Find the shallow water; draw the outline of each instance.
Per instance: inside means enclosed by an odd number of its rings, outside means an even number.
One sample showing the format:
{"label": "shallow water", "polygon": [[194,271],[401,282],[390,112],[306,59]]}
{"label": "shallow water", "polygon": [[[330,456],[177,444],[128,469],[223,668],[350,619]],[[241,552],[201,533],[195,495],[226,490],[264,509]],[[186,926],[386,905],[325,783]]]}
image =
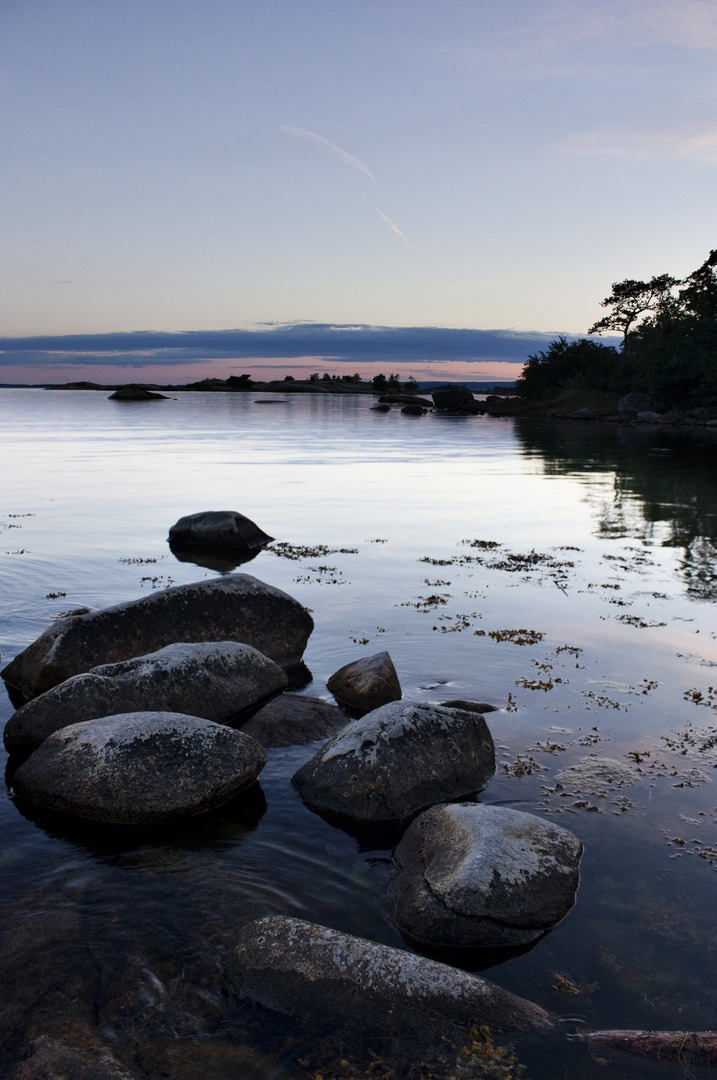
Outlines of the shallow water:
{"label": "shallow water", "polygon": [[[269,549],[241,569],[291,593],[313,611],[316,627],[304,657],[314,677],[305,692],[329,698],[325,680],[344,662],[388,649],[407,697],[427,702],[467,697],[499,706],[488,718],[501,764],[480,799],[548,816],[577,834],[585,845],[576,905],[558,927],[520,957],[466,959],[498,983],[588,1028],[717,1029],[715,893],[717,882],[716,701],[717,443],[712,433],[625,427],[373,413],[366,398],[294,395],[257,408],[255,395],[179,394],[165,403],[111,403],[103,393],[2,390],[0,400],[4,463],[0,514],[0,648],[3,666],[39,634],[57,612],[130,600],[159,587],[212,577],[216,571],[177,561],[166,545],[167,528],[181,515],[205,509],[239,509],[280,541],[303,547],[327,546],[331,552],[289,559]],[[381,897],[391,868],[390,850],[369,851],[304,808],[288,779],[315,746],[271,751],[257,792],[201,819],[165,832],[124,833],[23,814],[8,794],[0,810],[2,1062],[6,1068],[23,1057],[28,1040],[44,1033],[90,1047],[97,1038],[140,1075],[197,1078],[331,1076],[332,1054],[366,1068],[370,1050],[408,1061],[423,1048],[370,1045],[339,1031],[329,1038],[234,1001],[223,992],[222,969],[241,921],[267,913],[291,914],[405,949]],[[515,1043],[531,1077],[583,1077],[604,1072],[583,1047],[558,1041],[552,1046]],[[628,773],[615,777],[570,769],[589,755],[617,760]],[[623,1057],[609,1075],[644,1076],[642,1064]],[[681,1065],[653,1065],[647,1075],[681,1075]],[[13,708],[2,693],[0,719],[5,723]]]}

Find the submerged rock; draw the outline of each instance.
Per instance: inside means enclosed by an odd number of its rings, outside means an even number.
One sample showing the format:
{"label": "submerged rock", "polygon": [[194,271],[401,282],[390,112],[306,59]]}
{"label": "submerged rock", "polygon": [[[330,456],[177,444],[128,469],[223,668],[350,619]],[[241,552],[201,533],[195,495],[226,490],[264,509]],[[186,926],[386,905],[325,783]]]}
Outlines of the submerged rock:
{"label": "submerged rock", "polygon": [[295,918],[277,916],[258,919],[243,925],[227,975],[232,992],[279,1012],[324,1025],[346,1027],[372,1034],[424,1039],[458,1038],[474,1027],[489,1026],[492,1032],[513,1033],[539,1030],[550,1025],[550,1015],[540,1007],[505,990],[490,981],[425,958]]}
{"label": "submerged rock", "polygon": [[389,654],[385,651],[350,663],[342,667],[329,678],[327,686],[337,700],[354,715],[362,715],[390,702],[400,700],[402,695],[399,679]]}
{"label": "submerged rock", "polygon": [[335,705],[321,699],[304,695],[283,693],[269,702],[252,715],[240,729],[255,738],[266,748],[304,744],[327,738],[346,726],[348,716]]}
{"label": "submerged rock", "polygon": [[263,748],[249,735],[195,716],[171,712],[135,712],[105,717],[68,726],[50,735],[16,772],[13,778],[14,795],[34,805],[108,823],[129,825],[162,824],[207,811],[233,797],[255,780],[267,761]]}
{"label": "submerged rock", "polygon": [[141,711],[169,711],[184,712],[220,723],[233,723],[287,686],[287,676],[281,667],[250,646],[234,642],[175,643],[148,655],[93,668],[87,673],[74,676],[30,701],[12,716],[5,727],[4,743],[10,753],[29,753],[54,731],[72,724],[111,714]]}
{"label": "submerged rock", "polygon": [[396,903],[395,916],[397,927],[414,944],[456,948],[488,948],[525,945],[537,940],[572,908],[578,883],[578,867],[583,845],[573,834],[534,816],[500,806],[491,806],[469,803],[433,807],[420,815],[409,827],[393,855],[399,870],[389,884],[389,894]]}
{"label": "submerged rock", "polygon": [[635,782],[635,775],[628,765],[618,760],[596,754],[584,756],[573,765],[557,773],[555,779],[565,787],[581,794],[596,794],[600,789],[628,786]]}
{"label": "submerged rock", "polygon": [[231,574],[221,578],[168,588],[137,600],[101,610],[58,619],[0,673],[5,681],[17,690],[19,696],[26,701],[77,674],[87,672],[101,664],[113,663],[154,652],[175,642],[236,641],[252,646],[283,667],[289,667],[299,663],[314,624],[310,613],[291,596],[246,574]]}
{"label": "submerged rock", "polygon": [[474,793],[485,785],[495,771],[494,744],[483,717],[476,713],[425,704],[392,702],[353,722],[336,735],[293,775],[292,782],[305,802],[313,809],[350,827],[372,827],[404,824],[422,810],[436,803],[456,800]]}
{"label": "submerged rock", "polygon": [[209,547],[234,552],[255,551],[275,539],[263,531],[250,519],[235,511],[205,511],[182,517],[169,529],[168,541],[172,547],[184,548],[189,547]]}

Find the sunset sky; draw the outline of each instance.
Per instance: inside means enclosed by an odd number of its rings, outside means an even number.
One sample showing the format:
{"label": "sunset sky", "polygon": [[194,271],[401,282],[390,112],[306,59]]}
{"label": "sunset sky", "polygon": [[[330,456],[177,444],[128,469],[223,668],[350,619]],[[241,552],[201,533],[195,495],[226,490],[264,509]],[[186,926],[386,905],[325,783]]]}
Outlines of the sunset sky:
{"label": "sunset sky", "polygon": [[527,356],[559,333],[582,335],[602,313],[599,303],[614,281],[668,272],[680,278],[698,266],[717,243],[717,2],[711,0],[6,0],[0,5],[2,125],[0,382],[115,380],[176,381],[251,371],[258,379],[291,373],[397,371],[420,378],[514,377]]}

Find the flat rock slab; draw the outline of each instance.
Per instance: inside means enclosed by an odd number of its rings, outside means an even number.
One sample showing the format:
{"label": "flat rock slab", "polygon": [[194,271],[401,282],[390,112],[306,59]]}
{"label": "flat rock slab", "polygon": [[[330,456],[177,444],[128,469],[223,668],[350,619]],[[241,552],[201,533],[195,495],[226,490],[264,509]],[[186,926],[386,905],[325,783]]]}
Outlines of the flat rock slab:
{"label": "flat rock slab", "polygon": [[68,726],[50,735],[13,775],[14,795],[36,806],[118,825],[161,824],[208,811],[233,797],[254,781],[266,764],[266,754],[256,740],[225,725],[190,715],[170,712],[135,712],[96,719]]}
{"label": "flat rock slab", "polygon": [[542,1008],[505,990],[489,981],[426,958],[293,918],[274,915],[244,924],[227,974],[230,987],[239,996],[250,999],[276,1011],[313,1022],[380,1035],[399,1036],[422,1039],[465,1036],[472,1027],[489,1026],[492,1032],[511,1033],[535,1031],[550,1026],[550,1016]]}
{"label": "flat rock slab", "polygon": [[338,701],[355,715],[362,715],[390,702],[400,700],[402,696],[400,683],[389,653],[384,651],[369,657],[363,657],[342,667],[330,677],[327,683],[328,688]]}
{"label": "flat rock slab", "polygon": [[184,712],[220,723],[232,723],[286,687],[289,680],[281,667],[250,646],[234,642],[176,643],[142,657],[94,668],[88,673],[74,676],[24,705],[8,721],[4,734],[5,745],[10,753],[28,753],[37,748],[51,733],[68,725],[112,714],[140,711],[168,711]]}
{"label": "flat rock slab", "polygon": [[292,782],[305,802],[313,809],[346,823],[361,826],[401,825],[432,804],[460,799],[475,792],[485,785],[495,771],[495,754],[493,741],[483,717],[477,713],[420,703],[392,702],[354,721],[330,740],[293,775]]}
{"label": "flat rock slab", "polygon": [[573,834],[535,816],[503,807],[468,803],[432,807],[412,822],[393,854],[399,871],[389,883],[389,892],[396,904],[395,917],[398,928],[413,943],[435,946],[475,948],[525,945],[537,940],[572,908],[578,883],[581,843]]}
{"label": "flat rock slab", "polygon": [[252,551],[262,547],[274,539],[263,531],[250,519],[235,511],[205,511],[181,517],[169,530],[168,540],[171,546],[186,547],[206,547],[217,548],[233,552],[245,550]]}
{"label": "flat rock slab", "polygon": [[176,642],[233,641],[251,645],[283,667],[290,667],[299,663],[314,624],[309,612],[291,596],[246,574],[231,574],[223,577],[161,590],[140,599],[105,609],[59,619],[9,664],[0,674],[25,702],[76,674],[90,671],[99,665],[114,663],[151,653]]}
{"label": "flat rock slab", "polygon": [[332,703],[310,696],[284,693],[273,699],[253,714],[248,721],[241,726],[241,730],[252,736],[266,748],[304,744],[329,737],[345,727],[349,718],[342,710]]}

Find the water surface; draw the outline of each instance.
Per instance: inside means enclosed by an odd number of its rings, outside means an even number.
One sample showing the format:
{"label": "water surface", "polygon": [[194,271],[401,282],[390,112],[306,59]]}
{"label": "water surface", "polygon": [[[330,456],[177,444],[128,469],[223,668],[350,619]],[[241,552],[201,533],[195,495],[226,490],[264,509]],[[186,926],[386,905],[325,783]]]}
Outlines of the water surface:
{"label": "water surface", "polygon": [[[0,536],[2,664],[8,662],[62,611],[120,603],[162,587],[212,577],[217,571],[176,560],[166,545],[167,528],[182,515],[205,509],[239,509],[281,542],[330,551],[291,560],[270,549],[241,569],[291,593],[312,610],[316,626],[304,658],[314,677],[305,692],[330,699],[325,681],[342,663],[388,649],[407,697],[427,702],[467,697],[499,706],[487,717],[498,748],[499,771],[479,798],[547,816],[577,834],[585,845],[577,902],[564,921],[526,954],[470,959],[496,982],[590,1028],[714,1029],[717,1025],[715,894],[717,863],[715,645],[717,454],[713,433],[662,429],[373,413],[366,398],[289,395],[259,407],[257,395],[177,394],[169,401],[131,404],[108,401],[103,393],[2,390],[0,400],[4,453]],[[2,807],[0,964],[4,973],[2,1055],[7,1066],[22,1058],[29,1038],[64,1031],[80,1046],[98,1039],[140,1075],[219,1078],[333,1075],[327,1041],[297,1024],[233,1002],[223,991],[222,969],[241,921],[267,913],[291,914],[406,949],[381,898],[391,869],[390,850],[369,851],[304,808],[288,779],[317,746],[273,750],[253,797],[164,833],[119,833],[46,818],[28,819],[7,795]],[[547,1048],[517,1044],[530,1077],[604,1074],[583,1048],[561,1043]],[[555,778],[590,755],[610,757],[630,771],[621,784],[593,783],[577,772]],[[362,1069],[370,1053],[397,1049],[350,1043],[350,1030],[336,1034],[339,1057],[351,1052]],[[613,1065],[613,1076],[643,1076],[638,1062]],[[0,719],[5,723],[13,708],[2,693]],[[679,1075],[680,1066],[660,1065],[660,1075]]]}

